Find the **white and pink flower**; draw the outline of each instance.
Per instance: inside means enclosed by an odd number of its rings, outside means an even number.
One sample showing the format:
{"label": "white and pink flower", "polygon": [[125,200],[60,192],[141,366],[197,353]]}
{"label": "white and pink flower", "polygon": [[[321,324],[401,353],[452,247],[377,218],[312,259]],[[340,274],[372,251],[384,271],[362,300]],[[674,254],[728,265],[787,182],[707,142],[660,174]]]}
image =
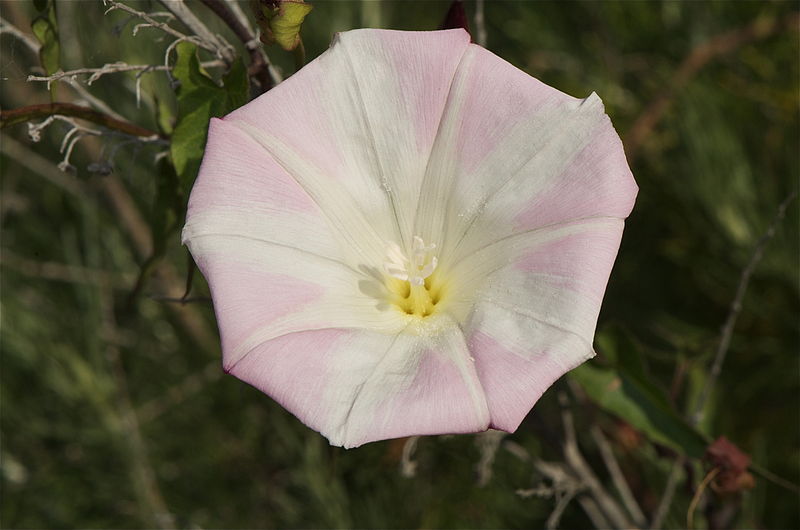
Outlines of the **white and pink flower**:
{"label": "white and pink flower", "polygon": [[577,100],[542,83],[470,41],[465,31],[405,32],[362,29],[339,34],[330,49],[279,86],[222,119],[212,120],[204,162],[192,191],[183,238],[210,285],[221,336],[224,370],[264,391],[333,444],[352,447],[376,440],[412,435],[473,432],[494,428],[513,432],[545,390],[561,375],[593,356],[592,340],[605,288],[637,190],[618,137],[597,95]]}

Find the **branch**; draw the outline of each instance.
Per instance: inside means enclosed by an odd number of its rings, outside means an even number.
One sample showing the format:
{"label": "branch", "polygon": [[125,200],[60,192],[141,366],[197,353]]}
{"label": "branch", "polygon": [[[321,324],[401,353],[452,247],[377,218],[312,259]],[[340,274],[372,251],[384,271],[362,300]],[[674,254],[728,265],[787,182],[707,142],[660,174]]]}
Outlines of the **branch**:
{"label": "branch", "polygon": [[650,525],[650,530],[657,530],[661,528],[675,494],[676,488],[680,477],[680,473],[685,464],[686,458],[680,455],[673,465],[671,469],[664,489],[664,493],[660,502],[656,509]]}
{"label": "branch", "polygon": [[476,467],[479,487],[484,487],[490,482],[493,475],[493,466],[496,455],[502,441],[507,436],[506,432],[491,429],[475,435],[475,441],[480,451],[480,459]]}
{"label": "branch", "polygon": [[239,19],[223,0],[200,0],[205,5],[224,21],[245,46],[250,56],[251,64],[250,62],[249,74],[257,79],[264,93],[278,82],[272,78],[271,73],[270,65],[257,38],[251,32]]}
{"label": "branch", "polygon": [[706,65],[719,56],[726,55],[751,42],[758,41],[784,30],[797,30],[800,23],[800,13],[794,12],[780,19],[757,19],[746,26],[720,34],[695,47],[681,63],[667,88],[650,102],[631,127],[626,135],[625,150],[630,162],[636,158],[642,145],[669,108],[676,94],[680,90]]}
{"label": "branch", "polygon": [[233,47],[222,37],[211,32],[205,24],[189,9],[183,0],[160,0],[160,2],[182,22],[196,35],[201,39],[210,43],[216,50],[216,55],[224,59],[226,63],[231,64],[235,58]]}
{"label": "branch", "polygon": [[587,488],[605,516],[609,519],[615,528],[633,528],[632,524],[622,509],[609,493],[608,494],[580,452],[576,437],[573,417],[568,405],[568,399],[565,393],[560,393],[559,397],[562,413],[562,420],[565,437],[563,450],[566,463],[579,478],[582,484]]}
{"label": "branch", "polygon": [[104,75],[112,73],[118,73],[134,71],[138,72],[155,71],[164,71],[172,68],[162,65],[132,65],[122,62],[104,64],[102,67],[90,67],[74,69],[74,70],[56,72],[48,76],[42,76],[28,75],[27,82],[36,81],[49,83],[68,79],[73,79],[79,75],[90,75],[86,85],[90,85]]}
{"label": "branch", "polygon": [[104,4],[112,6],[106,10],[106,14],[116,9],[119,9],[144,20],[151,26],[160,30],[176,38],[194,43],[198,46],[219,56],[221,55],[220,49],[213,43],[199,37],[187,35],[173,28],[167,24],[156,20],[146,13],[132,8],[129,6],[115,0],[103,0]]}
{"label": "branch", "polygon": [[10,34],[25,44],[28,49],[34,54],[38,54],[41,45],[32,37],[22,31],[6,20],[0,17],[0,34],[5,33]]}
{"label": "branch", "polygon": [[796,189],[786,197],[779,206],[776,213],[766,231],[759,239],[756,244],[755,249],[749,261],[741,273],[739,283],[727,317],[722,329],[720,340],[710,374],[695,405],[691,422],[695,425],[699,424],[702,419],[706,402],[718,378],[727,355],[736,321],[742,308],[743,299],[751,277],[756,267],[762,258],[767,244],[774,236],[778,226],[785,216],[786,210],[791,202],[797,197]]}
{"label": "branch", "polygon": [[645,517],[628,485],[615,457],[612,449],[608,441],[600,428],[595,425],[591,429],[591,433],[600,451],[601,456],[609,472],[613,483],[623,502],[629,514],[632,516],[634,524],[640,527],[646,523]]}
{"label": "branch", "polygon": [[0,128],[4,128],[18,124],[55,115],[68,116],[92,122],[110,129],[118,131],[131,136],[146,138],[157,138],[166,139],[163,135],[137,125],[117,119],[89,108],[69,103],[53,103],[32,105],[6,111],[0,111]]}
{"label": "branch", "polygon": [[400,473],[405,478],[412,478],[416,475],[417,463],[413,458],[420,436],[412,436],[407,438],[403,445],[401,460]]}
{"label": "branch", "polygon": [[[797,197],[796,189],[786,197],[779,206],[777,212],[765,233],[757,241],[754,252],[741,274],[735,296],[722,330],[720,340],[710,374],[695,405],[690,421],[694,425],[699,424],[702,420],[706,402],[721,372],[722,366],[726,358],[736,321],[742,308],[742,302],[752,274],[762,258],[766,245],[774,236],[778,226],[784,217],[789,204]],[[684,457],[680,457],[673,465],[667,480],[664,494],[655,512],[650,528],[655,529],[660,528],[672,502],[679,477],[680,471],[686,461]]]}

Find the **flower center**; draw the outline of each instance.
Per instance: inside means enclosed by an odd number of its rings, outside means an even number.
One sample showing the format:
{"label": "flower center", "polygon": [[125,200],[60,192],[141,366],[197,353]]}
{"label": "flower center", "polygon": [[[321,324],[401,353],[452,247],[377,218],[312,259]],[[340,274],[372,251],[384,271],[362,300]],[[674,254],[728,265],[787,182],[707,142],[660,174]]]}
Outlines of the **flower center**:
{"label": "flower center", "polygon": [[430,244],[426,245],[422,238],[414,235],[410,251],[406,253],[395,243],[390,244],[387,253],[387,260],[384,264],[384,271],[388,275],[386,279],[390,302],[407,314],[419,317],[427,317],[434,312],[441,297],[441,283],[436,281],[436,270],[438,263],[438,258],[433,254],[436,244]]}

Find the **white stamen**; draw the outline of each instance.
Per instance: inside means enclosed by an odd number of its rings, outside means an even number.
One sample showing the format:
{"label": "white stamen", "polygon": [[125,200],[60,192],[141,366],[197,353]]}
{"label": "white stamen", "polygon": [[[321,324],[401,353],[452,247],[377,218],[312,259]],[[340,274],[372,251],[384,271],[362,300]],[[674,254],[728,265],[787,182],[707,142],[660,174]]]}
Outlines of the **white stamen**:
{"label": "white stamen", "polygon": [[414,235],[411,250],[407,255],[396,243],[390,243],[387,252],[387,260],[384,264],[384,271],[389,275],[404,281],[408,281],[414,285],[423,285],[425,280],[434,272],[438,264],[438,258],[431,253],[436,248],[435,244],[426,245],[422,238]]}

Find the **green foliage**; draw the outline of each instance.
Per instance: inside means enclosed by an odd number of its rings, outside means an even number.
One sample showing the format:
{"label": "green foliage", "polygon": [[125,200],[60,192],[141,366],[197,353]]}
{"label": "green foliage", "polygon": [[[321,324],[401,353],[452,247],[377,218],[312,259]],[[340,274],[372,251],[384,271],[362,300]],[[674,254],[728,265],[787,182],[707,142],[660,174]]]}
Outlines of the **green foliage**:
{"label": "green foliage", "polygon": [[202,71],[197,55],[197,49],[194,44],[183,42],[176,46],[177,58],[172,75],[180,84],[177,90],[178,108],[178,119],[172,136],[171,149],[172,158],[183,189],[188,191],[197,175],[205,146],[210,118],[224,115],[247,102],[249,85],[246,68],[241,59],[236,60],[227,74],[223,77],[221,87]]}
{"label": "green foliage", "polygon": [[702,457],[707,441],[675,412],[663,392],[646,374],[641,363],[642,354],[632,348],[630,342],[626,340],[615,352],[618,362],[610,367],[601,367],[594,363],[587,363],[570,372],[569,377],[579,383],[590,398],[602,408],[629,423],[653,441],[667,446],[679,453],[695,458]]}
{"label": "green foliage", "polygon": [[252,6],[262,31],[262,41],[266,44],[278,43],[285,51],[292,51],[301,44],[300,33],[301,27],[305,18],[314,7],[303,0],[252,0]]}
{"label": "green foliage", "polygon": [[[41,45],[39,52],[39,57],[41,65],[48,76],[60,70],[60,48],[56,10],[56,0],[36,0],[34,6],[40,11],[40,15],[33,20],[31,24],[31,28],[33,33]],[[55,102],[57,94],[57,83],[51,84],[51,98]]]}

